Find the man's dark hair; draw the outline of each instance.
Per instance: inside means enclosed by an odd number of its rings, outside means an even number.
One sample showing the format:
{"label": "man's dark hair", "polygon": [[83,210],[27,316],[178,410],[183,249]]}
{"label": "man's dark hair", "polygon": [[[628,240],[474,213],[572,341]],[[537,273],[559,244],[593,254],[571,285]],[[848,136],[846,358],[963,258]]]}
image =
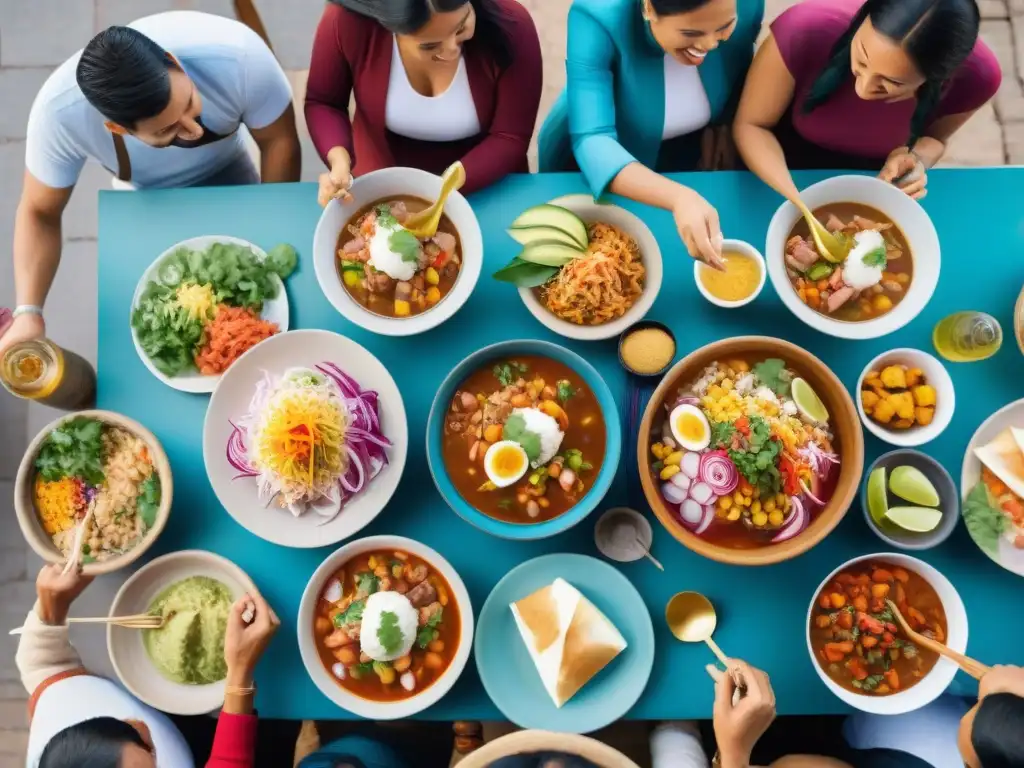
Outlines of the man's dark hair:
{"label": "man's dark hair", "polygon": [[76,71],[77,82],[87,100],[108,120],[131,130],[138,121],[156,116],[168,106],[171,93],[169,70],[177,65],[164,49],[147,36],[129,27],[112,26],[96,35],[83,50]]}
{"label": "man's dark hair", "polygon": [[972,725],[971,742],[983,768],[1024,768],[1024,698],[1010,693],[993,693],[982,699]]}
{"label": "man's dark hair", "polygon": [[150,752],[150,748],[136,729],[128,723],[112,717],[100,717],[77,723],[59,732],[49,741],[40,758],[37,768],[119,768],[124,749],[132,744]]}

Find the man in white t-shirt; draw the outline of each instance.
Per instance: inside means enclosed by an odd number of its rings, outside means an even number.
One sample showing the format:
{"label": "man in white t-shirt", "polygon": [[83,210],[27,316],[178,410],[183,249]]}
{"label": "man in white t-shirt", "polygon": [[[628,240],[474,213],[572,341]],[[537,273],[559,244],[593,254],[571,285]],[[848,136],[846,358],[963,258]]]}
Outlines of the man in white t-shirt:
{"label": "man in white t-shirt", "polygon": [[[0,340],[0,351],[13,343],[45,334],[42,307],[58,268],[61,250],[61,217],[84,165],[89,159],[106,167],[125,187],[152,188],[298,181],[301,161],[289,80],[267,45],[252,29],[231,19],[188,10],[151,15],[124,27],[109,27],[52,73],[35,99],[28,122],[24,186],[16,217],[13,251],[17,304],[13,323]],[[261,159],[258,173],[248,155],[239,128],[244,125],[259,147]]]}

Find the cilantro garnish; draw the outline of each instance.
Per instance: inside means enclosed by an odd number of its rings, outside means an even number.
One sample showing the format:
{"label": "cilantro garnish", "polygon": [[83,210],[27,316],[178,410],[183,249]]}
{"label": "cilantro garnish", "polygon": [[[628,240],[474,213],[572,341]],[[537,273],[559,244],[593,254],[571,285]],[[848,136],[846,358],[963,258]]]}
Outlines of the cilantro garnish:
{"label": "cilantro garnish", "polygon": [[394,216],[389,205],[385,202],[377,206],[376,211],[377,216],[376,223],[380,226],[387,229],[391,229],[398,226],[398,221]]}
{"label": "cilantro garnish", "polygon": [[159,477],[154,471],[141,485],[137,506],[139,517],[145,530],[149,530],[155,523],[161,496],[161,489]]}
{"label": "cilantro garnish", "polygon": [[793,375],[787,370],[785,361],[775,358],[770,358],[753,366],[753,373],[759,382],[780,396],[788,395]]}
{"label": "cilantro garnish", "polygon": [[375,575],[371,572],[362,572],[356,574],[357,586],[358,591],[368,596],[378,591],[379,585],[379,581]]}
{"label": "cilantro garnish", "polygon": [[390,236],[388,241],[390,250],[400,255],[403,262],[417,262],[422,251],[422,247],[420,242],[410,231],[400,228],[393,231]]}
{"label": "cilantro garnish", "polygon": [[869,252],[862,257],[862,261],[864,265],[874,267],[879,267],[884,270],[887,265],[887,259],[886,250],[883,246]]}
{"label": "cilantro garnish", "polygon": [[417,645],[422,649],[426,649],[429,644],[436,636],[437,632],[436,628],[441,624],[443,612],[443,608],[430,616],[424,627],[420,628],[417,635]]}
{"label": "cilantro garnish", "polygon": [[749,419],[749,436],[745,436],[743,442],[745,447],[737,448],[728,448],[728,455],[744,478],[752,485],[760,489],[762,495],[778,492],[781,484],[781,477],[776,463],[782,447],[780,442],[772,438],[769,424],[762,417],[752,416]]}
{"label": "cilantro garnish", "polygon": [[714,448],[726,448],[731,447],[732,438],[736,431],[735,427],[729,422],[713,422],[711,426],[711,432],[712,436],[711,443]]}
{"label": "cilantro garnish", "polygon": [[570,381],[562,379],[558,381],[556,386],[558,399],[564,403],[574,396],[577,392],[571,385]]}
{"label": "cilantro garnish", "polygon": [[533,462],[539,458],[541,451],[541,440],[539,435],[526,429],[525,419],[520,414],[512,414],[505,422],[502,436],[503,440],[511,440],[519,443],[527,455],[529,461]]}
{"label": "cilantro garnish", "polygon": [[361,621],[365,608],[366,600],[357,600],[352,602],[346,610],[334,616],[334,623],[336,627],[341,627]]}
{"label": "cilantro garnish", "polygon": [[92,486],[99,486],[105,479],[101,455],[103,426],[101,422],[83,417],[77,417],[65,423],[51,432],[44,440],[35,462],[36,467],[45,481],[57,481],[67,477],[79,477]]}
{"label": "cilantro garnish", "polygon": [[514,361],[510,361],[505,363],[493,366],[492,372],[502,385],[504,387],[510,386],[518,379],[521,374],[525,374],[528,370],[528,365]]}
{"label": "cilantro garnish", "polygon": [[393,612],[384,610],[381,614],[381,619],[380,624],[377,629],[377,637],[382,646],[389,655],[397,653],[403,645],[404,637],[398,623],[398,616]]}

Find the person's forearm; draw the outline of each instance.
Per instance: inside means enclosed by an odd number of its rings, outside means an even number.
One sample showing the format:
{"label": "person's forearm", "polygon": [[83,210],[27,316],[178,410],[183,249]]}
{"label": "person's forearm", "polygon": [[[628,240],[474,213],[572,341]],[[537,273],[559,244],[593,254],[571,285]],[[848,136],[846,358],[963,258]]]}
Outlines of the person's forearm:
{"label": "person's forearm", "polygon": [[928,136],[924,136],[917,141],[912,148],[914,153],[922,162],[927,169],[934,167],[942,158],[946,150],[946,144],[941,140]]}
{"label": "person's forearm", "polygon": [[16,664],[24,686],[30,695],[44,682],[55,675],[81,668],[82,664],[80,657],[70,641],[66,621],[67,609],[38,602],[25,619],[25,630],[20,637],[16,658]]}
{"label": "person's forearm", "polygon": [[54,280],[60,261],[62,242],[61,217],[45,215],[31,210],[22,202],[16,212],[13,250],[14,276],[17,304],[24,304],[42,306]]}
{"label": "person's forearm", "polygon": [[674,199],[683,186],[635,161],[625,166],[612,181],[609,187],[611,192],[643,204],[672,211]]}
{"label": "person's forearm", "polygon": [[798,196],[798,191],[787,164],[783,150],[777,138],[771,130],[757,125],[736,122],[733,128],[733,137],[739,152],[749,169],[763,181],[787,199],[792,200]]}
{"label": "person's forearm", "polygon": [[237,670],[229,668],[225,683],[227,689],[222,712],[229,714],[252,714],[254,707],[254,692],[249,692],[254,686],[252,673],[246,670]]}
{"label": "person's forearm", "polygon": [[275,139],[260,148],[261,154],[261,183],[273,183],[296,182],[301,178],[301,150],[297,137],[290,136]]}

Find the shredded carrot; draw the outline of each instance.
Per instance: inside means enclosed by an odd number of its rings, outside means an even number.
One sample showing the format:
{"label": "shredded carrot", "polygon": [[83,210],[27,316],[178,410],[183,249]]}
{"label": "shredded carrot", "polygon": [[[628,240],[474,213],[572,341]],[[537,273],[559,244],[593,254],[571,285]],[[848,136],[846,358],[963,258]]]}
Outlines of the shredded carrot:
{"label": "shredded carrot", "polygon": [[220,305],[213,319],[205,328],[207,343],[195,354],[195,363],[203,375],[222,374],[230,365],[253,346],[277,333],[279,329],[277,325],[263,320],[250,309]]}
{"label": "shredded carrot", "polygon": [[541,297],[548,309],[559,318],[581,325],[599,325],[624,315],[639,298],[643,291],[646,272],[637,243],[625,233],[610,225],[598,221],[589,228],[589,247],[586,252],[561,268],[557,275],[541,288]]}

